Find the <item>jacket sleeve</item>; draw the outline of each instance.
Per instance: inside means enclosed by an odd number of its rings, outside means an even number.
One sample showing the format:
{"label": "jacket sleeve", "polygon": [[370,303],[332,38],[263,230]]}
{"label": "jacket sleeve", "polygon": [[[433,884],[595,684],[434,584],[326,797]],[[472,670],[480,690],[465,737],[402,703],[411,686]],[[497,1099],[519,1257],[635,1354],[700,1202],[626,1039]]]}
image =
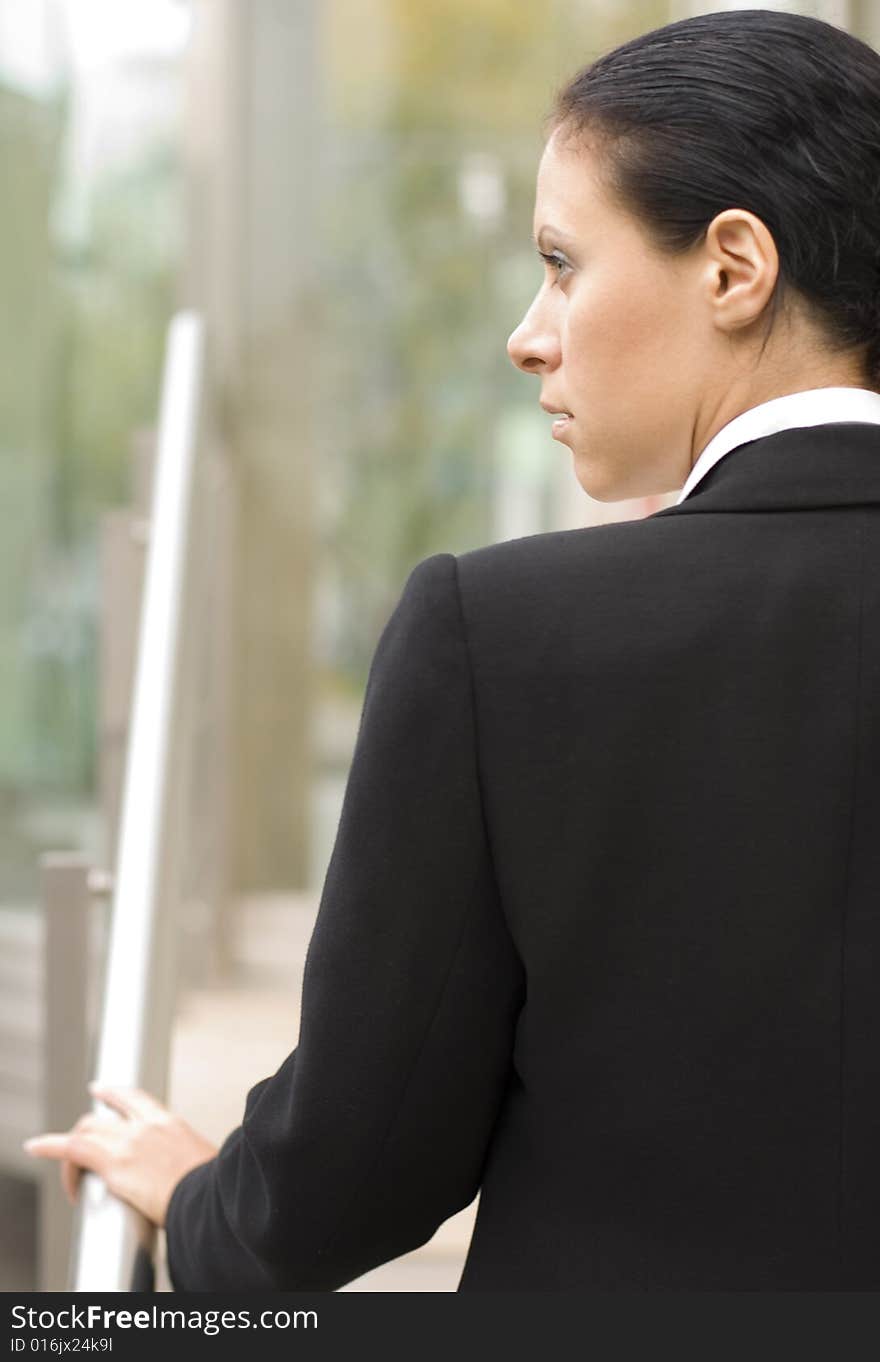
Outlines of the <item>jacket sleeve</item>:
{"label": "jacket sleeve", "polygon": [[510,1073],[514,1031],[524,992],[523,968],[506,926],[495,883],[481,801],[471,678],[453,554],[436,554],[415,566],[374,653],[335,842],[305,963],[298,1045],[275,1073],[249,1090],[243,1119],[212,1160],[186,1173],[173,1190],[165,1225],[169,1276],[176,1290],[332,1290],[427,1241],[442,1222],[475,1198],[489,1143]]}

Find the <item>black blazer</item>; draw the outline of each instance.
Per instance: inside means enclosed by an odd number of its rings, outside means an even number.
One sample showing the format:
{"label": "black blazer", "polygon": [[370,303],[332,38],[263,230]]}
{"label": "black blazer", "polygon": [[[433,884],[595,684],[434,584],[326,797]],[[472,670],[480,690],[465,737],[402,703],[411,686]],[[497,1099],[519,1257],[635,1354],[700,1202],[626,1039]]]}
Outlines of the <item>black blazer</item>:
{"label": "black blazer", "polygon": [[344,805],[305,969],[299,1045],[274,1074],[250,1089],[244,1117],[213,1160],[188,1173],[174,1189],[166,1224],[169,1273],[175,1289],[333,1289],[424,1242],[481,1189],[478,1218],[459,1289],[880,1289],[880,426],[840,423],[758,438],[722,459],[684,502],[634,522],[535,535],[464,553],[431,555],[415,567],[374,653]]}

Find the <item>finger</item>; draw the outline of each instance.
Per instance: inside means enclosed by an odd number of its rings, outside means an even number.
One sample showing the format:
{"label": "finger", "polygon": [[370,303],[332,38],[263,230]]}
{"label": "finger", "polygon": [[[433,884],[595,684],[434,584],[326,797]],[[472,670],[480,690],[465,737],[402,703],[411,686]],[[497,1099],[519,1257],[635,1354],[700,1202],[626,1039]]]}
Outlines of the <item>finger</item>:
{"label": "finger", "polygon": [[63,1189],[68,1200],[72,1206],[76,1206],[82,1172],[81,1168],[69,1159],[64,1159],[61,1164],[61,1180]]}
{"label": "finger", "polygon": [[23,1147],[30,1156],[59,1161],[69,1159],[77,1165],[100,1174],[117,1151],[118,1142],[112,1129],[106,1126],[100,1127],[96,1126],[90,1131],[74,1131],[64,1134],[52,1133],[36,1137],[24,1142]]}
{"label": "finger", "polygon": [[24,1141],[22,1147],[30,1155],[36,1157],[61,1159],[67,1156],[71,1135],[66,1133],[56,1133],[52,1132],[30,1138]]}
{"label": "finger", "polygon": [[167,1113],[167,1108],[152,1095],[137,1087],[122,1087],[115,1085],[106,1085],[97,1081],[88,1083],[88,1090],[92,1095],[107,1106],[125,1116],[146,1120],[153,1119],[158,1115]]}
{"label": "finger", "polygon": [[82,1135],[96,1135],[101,1136],[114,1133],[120,1124],[115,1117],[105,1121],[91,1112],[80,1117],[68,1132],[48,1132],[29,1138],[22,1142],[22,1147],[27,1153],[47,1157],[63,1156],[58,1152],[61,1148],[60,1142],[67,1141]]}

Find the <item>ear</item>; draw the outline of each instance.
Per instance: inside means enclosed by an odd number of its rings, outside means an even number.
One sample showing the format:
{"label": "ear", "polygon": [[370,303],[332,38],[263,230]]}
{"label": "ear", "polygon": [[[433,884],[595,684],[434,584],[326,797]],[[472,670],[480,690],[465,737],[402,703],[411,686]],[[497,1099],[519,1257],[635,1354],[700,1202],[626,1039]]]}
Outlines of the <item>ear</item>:
{"label": "ear", "polygon": [[730,332],[749,325],[759,317],[771,298],[779,272],[778,252],[772,235],[761,219],[747,210],[727,209],[715,216],[707,229],[703,247],[707,256],[706,285],[709,291],[709,301],[719,329]]}

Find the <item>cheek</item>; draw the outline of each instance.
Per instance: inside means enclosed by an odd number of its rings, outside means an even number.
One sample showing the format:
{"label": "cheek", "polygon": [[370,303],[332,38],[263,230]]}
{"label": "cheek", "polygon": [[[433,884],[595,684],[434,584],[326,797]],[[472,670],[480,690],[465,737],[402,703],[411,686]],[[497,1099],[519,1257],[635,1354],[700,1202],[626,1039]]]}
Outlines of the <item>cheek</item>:
{"label": "cheek", "polygon": [[651,381],[668,370],[670,355],[676,351],[675,301],[652,279],[641,278],[632,272],[621,269],[612,280],[598,280],[571,301],[567,319],[564,360],[566,368],[572,370],[578,384],[612,395],[605,385],[623,379],[629,383],[642,377]]}

